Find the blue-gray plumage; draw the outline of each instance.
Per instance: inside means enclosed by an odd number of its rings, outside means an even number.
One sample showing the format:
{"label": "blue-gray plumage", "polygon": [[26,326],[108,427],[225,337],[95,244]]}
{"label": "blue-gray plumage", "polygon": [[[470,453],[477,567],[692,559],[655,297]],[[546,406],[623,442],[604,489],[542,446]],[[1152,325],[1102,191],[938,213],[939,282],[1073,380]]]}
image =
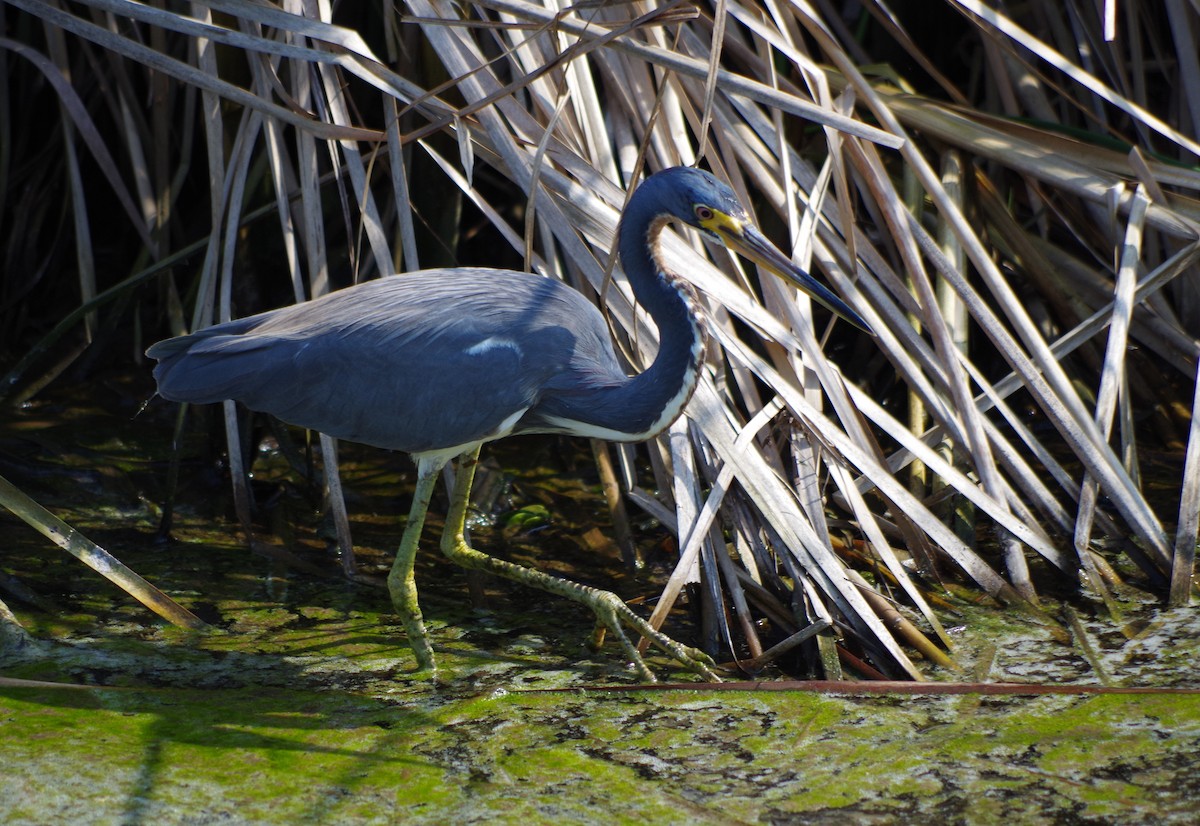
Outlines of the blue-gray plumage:
{"label": "blue-gray plumage", "polygon": [[653,678],[621,627],[627,625],[689,667],[713,679],[707,656],[674,642],[646,624],[613,595],[495,559],[468,547],[461,537],[476,455],[482,443],[518,433],[560,433],[628,441],[647,440],[678,418],[696,386],[705,341],[688,283],[666,269],[658,255],[658,234],[669,220],[680,220],[790,280],[860,328],[869,329],[850,307],[794,265],[753,227],[730,189],[707,173],[691,168],[672,168],[651,176],[634,193],[620,223],[617,242],[622,265],[636,298],[658,327],[661,346],[649,369],[628,377],[617,360],[603,316],[580,294],[557,280],[519,272],[468,268],[429,270],[371,281],[304,303],[221,324],[153,345],[146,354],[160,361],[154,371],[160,394],[174,401],[204,403],[233,399],[288,422],[344,439],[412,453],[418,465],[418,488],[389,585],[420,665],[432,669],[433,659],[417,601],[411,566],[436,476],[447,461],[460,456],[458,478],[442,542],[443,551],[460,564],[488,571],[586,603],[616,636],[644,679]]}

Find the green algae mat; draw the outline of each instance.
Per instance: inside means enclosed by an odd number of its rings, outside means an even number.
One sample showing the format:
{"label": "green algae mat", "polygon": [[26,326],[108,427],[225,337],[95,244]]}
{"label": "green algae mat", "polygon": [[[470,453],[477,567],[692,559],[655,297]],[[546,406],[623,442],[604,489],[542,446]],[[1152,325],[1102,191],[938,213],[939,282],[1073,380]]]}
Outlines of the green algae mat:
{"label": "green algae mat", "polygon": [[713,692],[542,694],[494,691],[482,696],[453,696],[421,686],[348,692],[261,683],[254,686],[116,691],[7,688],[0,697],[0,723],[5,769],[0,784],[5,823],[436,822],[821,822],[836,816],[843,822],[1062,823],[1195,822],[1197,733],[1200,728],[1200,702],[1174,697],[1114,697],[981,700],[971,697],[849,700],[798,693],[759,695]]}
{"label": "green algae mat", "polygon": [[[89,634],[27,620],[34,638],[11,646],[0,664],[0,823],[695,823],[910,823],[1195,823],[1200,753],[1200,695],[1018,696],[834,696],[797,691],[593,689],[630,680],[610,650],[592,653],[578,643],[588,632],[586,616],[573,617],[553,639],[508,626],[504,610],[433,623],[442,667],[438,681],[412,671],[413,661],[394,618],[357,611],[343,591],[314,591],[299,610],[264,600],[222,605],[237,620],[224,632],[194,634],[167,627],[116,621]],[[1189,645],[1163,635],[1194,634],[1193,611],[1162,612],[1136,640],[1105,639],[1100,624],[1092,626],[1108,670],[1126,673],[1151,659],[1166,669]],[[1022,638],[993,657],[991,679],[1030,679],[1029,666],[1060,643],[1024,628]],[[1072,677],[1042,660],[1044,682]],[[1179,683],[1151,668],[1144,680]],[[311,598],[320,596],[343,607],[314,608]],[[253,589],[253,579],[235,576],[232,581]]]}
{"label": "green algae mat", "polygon": [[344,656],[328,635],[295,644],[296,654],[246,653],[174,642],[107,645],[97,640],[57,644],[20,672],[101,676],[116,687],[67,689],[30,685],[0,687],[0,812],[4,823],[163,823],[782,822],[824,822],[1059,823],[1195,822],[1196,762],[1200,745],[1200,697],[1154,695],[1073,697],[832,697],[802,692],[529,690],[530,685],[563,683],[580,675],[540,670],[516,653],[509,662],[448,658],[464,671],[437,685],[403,673],[406,651],[363,642],[379,630],[348,622]]}
{"label": "green algae mat", "polygon": [[[56,423],[1,439],[8,477],[214,627],[190,633],[169,626],[11,516],[0,513],[0,589],[25,631],[0,622],[0,824],[411,823],[797,823],[1060,824],[1196,823],[1200,778],[1200,697],[1185,695],[1017,696],[833,696],[810,692],[691,689],[635,690],[614,646],[591,652],[587,611],[507,583],[475,582],[489,610],[470,608],[468,580],[427,551],[420,556],[417,577],[441,669],[438,681],[414,672],[414,662],[381,584],[402,519],[407,459],[374,452],[366,465],[349,449],[345,467],[361,570],[374,585],[345,583],[304,496],[280,495],[266,503],[263,534],[304,566],[248,551],[229,523],[220,477],[195,464],[185,469],[172,541],[155,542],[166,467],[142,459],[168,452],[145,441],[167,431],[123,422],[109,429],[90,411],[73,408],[87,425],[65,433]],[[933,678],[1056,684],[1194,687],[1200,624],[1196,609],[1164,610],[1130,592],[1116,620],[1075,597],[1076,634],[964,601],[946,612],[963,672]],[[478,541],[520,561],[625,591],[629,575],[611,550],[597,546],[597,495],[559,482],[553,492],[528,484],[514,506],[548,515],[535,533],[479,526]],[[688,680],[658,657],[648,663],[664,679]],[[260,465],[255,472],[262,500],[272,471]]]}

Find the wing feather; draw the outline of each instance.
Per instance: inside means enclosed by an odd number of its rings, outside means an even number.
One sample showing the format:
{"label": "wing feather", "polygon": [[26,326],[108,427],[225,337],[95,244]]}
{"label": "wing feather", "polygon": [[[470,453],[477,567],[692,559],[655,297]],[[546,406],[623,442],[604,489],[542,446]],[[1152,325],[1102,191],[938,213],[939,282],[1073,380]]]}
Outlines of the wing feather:
{"label": "wing feather", "polygon": [[313,301],[230,322],[153,345],[147,355],[161,360],[154,371],[163,397],[201,404],[230,398],[288,422],[354,441],[411,452],[441,449],[497,436],[501,424],[536,405],[543,388],[569,381],[572,374],[591,373],[603,380],[619,374],[600,315],[581,295],[557,281],[521,273],[464,269],[429,271],[375,280]]}

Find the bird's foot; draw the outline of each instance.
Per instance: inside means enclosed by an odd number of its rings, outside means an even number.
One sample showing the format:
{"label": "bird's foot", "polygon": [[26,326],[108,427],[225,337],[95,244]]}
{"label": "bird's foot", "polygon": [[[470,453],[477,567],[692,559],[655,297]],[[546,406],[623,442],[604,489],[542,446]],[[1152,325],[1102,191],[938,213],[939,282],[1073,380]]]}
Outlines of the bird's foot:
{"label": "bird's foot", "polygon": [[428,671],[436,680],[436,664],[432,646],[419,611],[415,617],[403,613],[401,614],[409,644],[416,660],[418,672]]}
{"label": "bird's foot", "polygon": [[642,658],[641,654],[625,632],[623,626],[627,626],[659,648],[680,664],[711,682],[721,682],[720,677],[714,672],[715,663],[708,655],[697,649],[682,645],[656,629],[632,611],[617,595],[607,591],[595,590],[588,602],[597,617],[597,629],[593,640],[597,645],[603,641],[605,628],[611,632],[626,653],[642,681],[653,684],[657,680]]}
{"label": "bird's foot", "polygon": [[[407,628],[409,643],[417,662],[417,671],[429,671],[432,676],[436,676],[436,663],[432,648],[427,636],[423,634],[415,635],[413,628]],[[424,631],[423,624],[420,631]]]}

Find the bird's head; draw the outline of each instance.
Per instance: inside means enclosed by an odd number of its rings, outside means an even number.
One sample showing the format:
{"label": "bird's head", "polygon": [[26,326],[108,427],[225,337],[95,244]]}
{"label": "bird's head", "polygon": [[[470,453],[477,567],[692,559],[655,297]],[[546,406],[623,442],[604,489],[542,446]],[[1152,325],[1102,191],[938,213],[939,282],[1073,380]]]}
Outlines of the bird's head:
{"label": "bird's head", "polygon": [[871,328],[860,315],[822,284],[791,262],[790,258],[772,244],[752,222],[731,188],[707,172],[691,167],[673,167],[654,174],[641,185],[654,190],[664,211],[713,240],[740,254],[803,290],[820,303],[855,326],[869,333]]}

